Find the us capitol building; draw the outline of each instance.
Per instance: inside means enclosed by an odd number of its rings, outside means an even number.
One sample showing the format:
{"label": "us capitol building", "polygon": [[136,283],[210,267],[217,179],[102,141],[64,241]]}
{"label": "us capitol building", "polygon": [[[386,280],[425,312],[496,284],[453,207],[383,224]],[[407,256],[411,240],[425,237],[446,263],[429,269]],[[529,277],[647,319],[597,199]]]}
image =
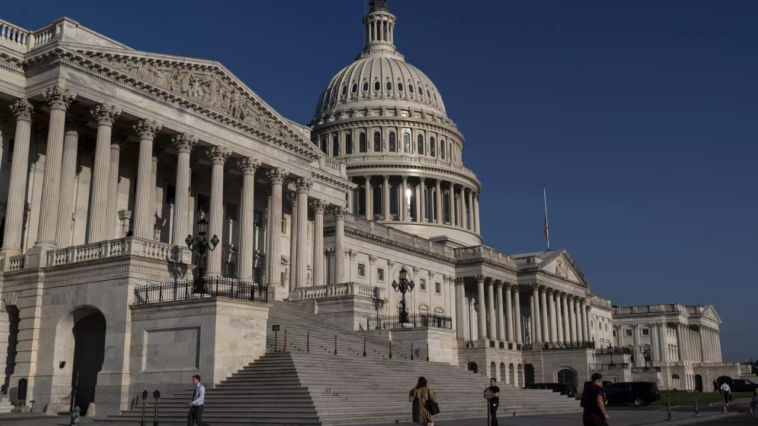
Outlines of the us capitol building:
{"label": "us capitol building", "polygon": [[[710,389],[713,379],[746,375],[745,364],[722,362],[718,315],[712,305],[657,304],[619,307],[591,292],[588,280],[566,250],[507,255],[484,245],[479,212],[484,191],[475,173],[464,165],[465,137],[447,113],[442,94],[426,74],[405,61],[394,40],[395,18],[384,1],[373,1],[365,18],[365,48],[327,83],[307,126],[283,117],[219,62],[137,51],[64,17],[35,32],[0,20],[0,247],[0,361],[3,365],[2,406],[34,403],[34,411],[68,412],[72,385],[87,386],[100,416],[126,410],[142,389],[185,387],[191,374],[201,374],[209,389],[269,351],[270,315],[290,305],[357,334],[421,348],[422,357],[497,377],[503,386],[521,387],[532,382],[584,383],[595,370],[611,381],[656,381],[662,389]],[[401,274],[416,285],[404,296],[413,325],[397,325],[404,299],[391,283],[401,281]],[[185,240],[202,234],[219,238],[214,251],[190,251]],[[210,295],[191,289],[203,276]]]}

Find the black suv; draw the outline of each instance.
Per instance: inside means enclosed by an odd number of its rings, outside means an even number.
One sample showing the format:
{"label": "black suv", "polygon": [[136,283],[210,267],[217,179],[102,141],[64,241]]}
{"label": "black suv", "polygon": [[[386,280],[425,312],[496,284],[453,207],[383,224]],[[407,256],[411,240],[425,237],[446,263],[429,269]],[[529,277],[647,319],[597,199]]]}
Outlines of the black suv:
{"label": "black suv", "polygon": [[606,388],[606,397],[609,404],[632,404],[637,407],[645,406],[652,402],[660,399],[661,397],[657,384],[652,382],[622,382],[620,383],[611,383]]}
{"label": "black suv", "polygon": [[537,383],[528,385],[523,389],[549,389],[554,392],[558,392],[562,395],[565,395],[572,398],[576,396],[575,391],[572,385],[568,384],[554,383]]}
{"label": "black suv", "polygon": [[748,392],[753,393],[758,386],[757,384],[749,380],[733,379],[729,385],[732,392]]}

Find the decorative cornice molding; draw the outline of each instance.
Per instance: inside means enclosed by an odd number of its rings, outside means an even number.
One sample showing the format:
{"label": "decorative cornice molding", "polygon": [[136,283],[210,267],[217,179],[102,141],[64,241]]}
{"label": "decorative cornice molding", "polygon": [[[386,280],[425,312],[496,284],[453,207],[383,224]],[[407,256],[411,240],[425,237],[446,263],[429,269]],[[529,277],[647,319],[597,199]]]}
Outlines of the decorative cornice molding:
{"label": "decorative cornice molding", "polygon": [[[455,261],[453,258],[449,258],[400,243],[396,241],[388,239],[368,233],[349,227],[345,227],[344,235],[353,237],[376,244],[402,251],[441,262],[450,265],[455,265]],[[325,229],[325,235],[333,235],[336,230],[332,227]]]}

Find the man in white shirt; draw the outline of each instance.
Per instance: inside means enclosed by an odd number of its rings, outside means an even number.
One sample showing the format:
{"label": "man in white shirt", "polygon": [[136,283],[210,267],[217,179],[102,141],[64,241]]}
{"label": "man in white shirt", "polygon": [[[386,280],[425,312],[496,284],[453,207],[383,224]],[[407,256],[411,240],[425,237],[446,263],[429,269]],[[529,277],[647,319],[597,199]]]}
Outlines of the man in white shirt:
{"label": "man in white shirt", "polygon": [[731,390],[729,386],[726,382],[725,382],[721,384],[720,390],[724,398],[724,402],[727,407],[729,402],[729,397]]}
{"label": "man in white shirt", "polygon": [[202,421],[202,417],[205,393],[205,387],[200,383],[201,377],[198,375],[193,375],[193,383],[195,386],[192,401],[188,403],[190,410],[188,416],[188,426],[192,426],[196,422],[198,426],[209,426]]}

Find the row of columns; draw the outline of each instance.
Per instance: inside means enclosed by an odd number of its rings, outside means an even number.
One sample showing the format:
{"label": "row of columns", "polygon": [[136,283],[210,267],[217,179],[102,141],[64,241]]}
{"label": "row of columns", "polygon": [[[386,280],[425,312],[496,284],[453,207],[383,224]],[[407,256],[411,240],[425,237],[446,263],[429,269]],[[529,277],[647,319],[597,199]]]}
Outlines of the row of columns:
{"label": "row of columns", "polygon": [[[427,186],[425,177],[419,177],[416,183],[409,183],[409,176],[401,175],[402,182],[396,186],[397,190],[398,221],[405,221],[443,224],[448,223],[452,226],[469,230],[476,233],[480,233],[479,207],[479,198],[477,193],[472,189],[450,182],[446,183],[447,189],[442,189],[443,180],[435,179],[435,186]],[[391,190],[390,175],[383,175],[381,186],[381,217],[386,221],[393,221],[390,208]],[[363,201],[364,215],[367,220],[372,220],[374,216],[373,194],[374,186],[371,175],[366,175],[364,183],[365,197]],[[415,211],[411,211],[409,207],[411,201],[408,197],[408,189],[411,189],[411,197],[416,200]],[[443,209],[443,196],[447,199],[447,209]],[[354,205],[353,200],[359,197],[351,197],[350,207]],[[449,221],[445,221],[445,213],[448,213]]]}
{"label": "row of columns", "polygon": [[[656,322],[646,324],[650,331],[651,361],[664,363],[681,361],[694,362],[721,362],[719,331],[709,327],[701,326],[697,329],[693,329],[690,325],[679,323]],[[645,361],[641,339],[641,331],[640,324],[632,324],[633,348],[636,366],[643,366]],[[622,328],[618,324],[615,328],[618,339],[617,346],[623,346],[621,334]],[[675,334],[675,339],[671,338],[670,334]]]}
{"label": "row of columns", "polygon": [[394,23],[388,21],[382,20],[370,20],[368,26],[368,42],[373,42],[382,41],[386,42],[393,43],[393,37]]}

